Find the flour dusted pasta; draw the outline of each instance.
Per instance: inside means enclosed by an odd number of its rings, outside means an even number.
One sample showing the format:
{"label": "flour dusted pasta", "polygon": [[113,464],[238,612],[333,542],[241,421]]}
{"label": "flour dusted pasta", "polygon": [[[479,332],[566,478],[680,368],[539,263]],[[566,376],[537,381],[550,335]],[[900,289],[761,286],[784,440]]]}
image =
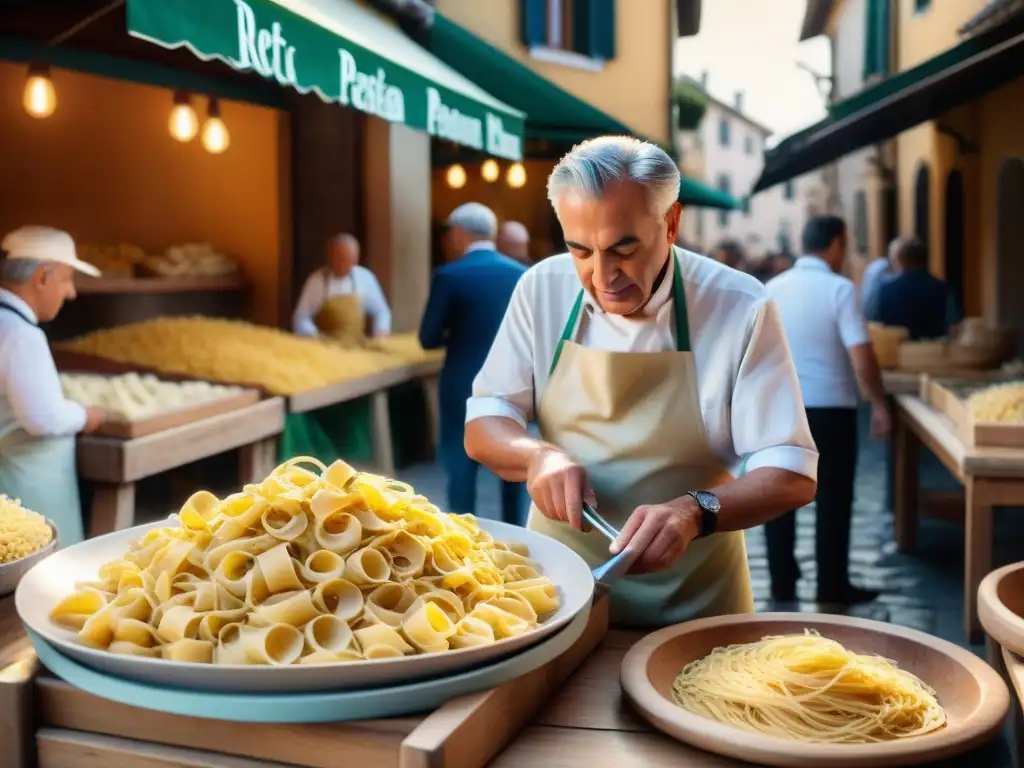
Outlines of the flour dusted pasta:
{"label": "flour dusted pasta", "polygon": [[439,652],[486,644],[528,632],[559,606],[558,592],[520,545],[497,542],[471,517],[443,513],[404,483],[360,472],[340,461],[328,467],[306,456],[281,464],[266,480],[222,500],[203,490],[193,495],[172,519],[176,525],[153,530],[132,545],[124,557],[101,566],[97,580],[83,583],[51,611],[54,623],[77,630],[82,644],[107,651],[184,662],[255,665],[324,664]]}

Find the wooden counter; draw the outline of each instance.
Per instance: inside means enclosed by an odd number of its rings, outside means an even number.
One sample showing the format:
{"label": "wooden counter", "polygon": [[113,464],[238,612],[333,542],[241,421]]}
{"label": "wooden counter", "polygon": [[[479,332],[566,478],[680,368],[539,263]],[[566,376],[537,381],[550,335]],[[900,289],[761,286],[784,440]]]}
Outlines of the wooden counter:
{"label": "wooden counter", "polygon": [[918,473],[920,444],[927,446],[965,488],[965,527],[964,620],[965,633],[972,643],[980,643],[983,635],[977,614],[977,592],[980,582],[992,569],[992,528],[993,508],[1000,506],[1024,506],[1024,449],[974,447],[964,444],[950,420],[915,396],[901,395],[896,398],[897,411],[894,423],[894,532],[898,550],[911,553],[915,548],[920,496]]}
{"label": "wooden counter", "polygon": [[78,437],[78,475],[95,485],[89,534],[93,536],[134,526],[135,500],[135,483],[139,480],[240,447],[240,485],[261,480],[274,468],[276,455],[276,438],[284,428],[285,404],[283,398],[271,398],[251,405],[143,437],[128,439],[85,435]]}

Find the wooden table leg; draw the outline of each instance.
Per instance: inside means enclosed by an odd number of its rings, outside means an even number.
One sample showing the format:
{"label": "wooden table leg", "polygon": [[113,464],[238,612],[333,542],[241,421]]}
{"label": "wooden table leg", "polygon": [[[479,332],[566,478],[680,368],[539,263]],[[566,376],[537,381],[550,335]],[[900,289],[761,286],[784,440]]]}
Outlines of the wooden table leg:
{"label": "wooden table leg", "polygon": [[25,768],[35,764],[34,733],[34,713],[32,701],[33,678],[38,666],[38,660],[33,652],[28,651],[17,660],[0,669],[0,754],[0,768]]}
{"label": "wooden table leg", "polygon": [[388,393],[385,389],[371,394],[372,412],[372,436],[375,466],[378,472],[389,477],[394,477],[395,469],[388,403]]}
{"label": "wooden table leg", "polygon": [[439,382],[439,376],[430,376],[422,379],[422,383],[426,401],[428,424],[430,430],[432,447],[436,455],[439,447],[440,425]]}
{"label": "wooden table leg", "polygon": [[135,483],[112,484],[96,482],[91,509],[89,536],[92,537],[131,527],[135,524]]}
{"label": "wooden table leg", "polygon": [[277,437],[271,437],[252,444],[240,447],[239,456],[239,479],[242,486],[252,483],[262,482],[276,466]]}
{"label": "wooden table leg", "polygon": [[965,633],[971,643],[979,643],[984,634],[978,618],[977,605],[977,594],[980,583],[992,567],[993,507],[987,495],[984,481],[968,476],[965,482],[966,503],[965,518],[966,536],[965,547],[964,598],[964,619]]}
{"label": "wooden table leg", "polygon": [[919,508],[919,467],[920,443],[897,409],[897,417],[894,422],[893,459],[894,466],[893,477],[893,497],[894,535],[898,550],[902,552],[913,552],[916,546],[916,538]]}

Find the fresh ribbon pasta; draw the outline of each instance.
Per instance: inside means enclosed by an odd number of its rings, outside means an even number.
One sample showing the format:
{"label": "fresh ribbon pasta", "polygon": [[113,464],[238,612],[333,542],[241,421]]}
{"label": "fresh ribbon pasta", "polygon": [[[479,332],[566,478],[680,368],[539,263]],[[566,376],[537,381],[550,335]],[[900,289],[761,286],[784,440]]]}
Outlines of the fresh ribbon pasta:
{"label": "fresh ribbon pasta", "polygon": [[687,665],[673,683],[673,701],[690,712],[746,730],[786,739],[817,743],[870,743],[923,735],[944,727],[947,717],[931,687],[883,657],[853,653],[837,642],[808,631],[803,635],[768,637],[756,642],[714,649],[710,654]]}
{"label": "fresh ribbon pasta", "polygon": [[559,607],[559,592],[521,545],[497,542],[471,517],[443,513],[404,483],[357,471],[340,460],[329,466],[302,456],[280,465],[263,481],[221,500],[204,490],[193,495],[171,519],[176,524],[147,532],[122,558],[102,565],[95,581],[81,583],[50,612],[53,622],[76,631],[82,644],[110,652],[182,662],[245,665],[325,664],[389,658],[475,647],[526,633]]}

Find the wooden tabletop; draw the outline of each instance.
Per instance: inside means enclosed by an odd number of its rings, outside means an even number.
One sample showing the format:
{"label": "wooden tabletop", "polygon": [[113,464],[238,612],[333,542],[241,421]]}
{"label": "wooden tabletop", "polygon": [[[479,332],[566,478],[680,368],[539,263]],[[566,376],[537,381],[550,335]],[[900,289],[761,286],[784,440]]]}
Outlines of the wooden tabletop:
{"label": "wooden tabletop", "polygon": [[198,460],[257,442],[281,433],[284,427],[285,405],[283,398],[275,397],[248,406],[142,437],[127,440],[115,438],[84,435],[78,439],[78,474],[83,479],[113,483],[133,482]]}
{"label": "wooden tabletop", "polygon": [[915,431],[919,433],[926,445],[937,453],[945,453],[960,479],[965,475],[992,477],[1024,477],[1024,449],[983,447],[970,446],[964,443],[957,433],[955,427],[948,417],[937,411],[918,397],[909,395],[897,395],[896,401],[904,417]]}
{"label": "wooden tabletop", "polygon": [[303,413],[339,403],[346,402],[382,391],[406,382],[437,375],[440,369],[440,363],[430,362],[401,366],[378,373],[340,382],[293,395],[288,398],[288,412],[293,413]]}

